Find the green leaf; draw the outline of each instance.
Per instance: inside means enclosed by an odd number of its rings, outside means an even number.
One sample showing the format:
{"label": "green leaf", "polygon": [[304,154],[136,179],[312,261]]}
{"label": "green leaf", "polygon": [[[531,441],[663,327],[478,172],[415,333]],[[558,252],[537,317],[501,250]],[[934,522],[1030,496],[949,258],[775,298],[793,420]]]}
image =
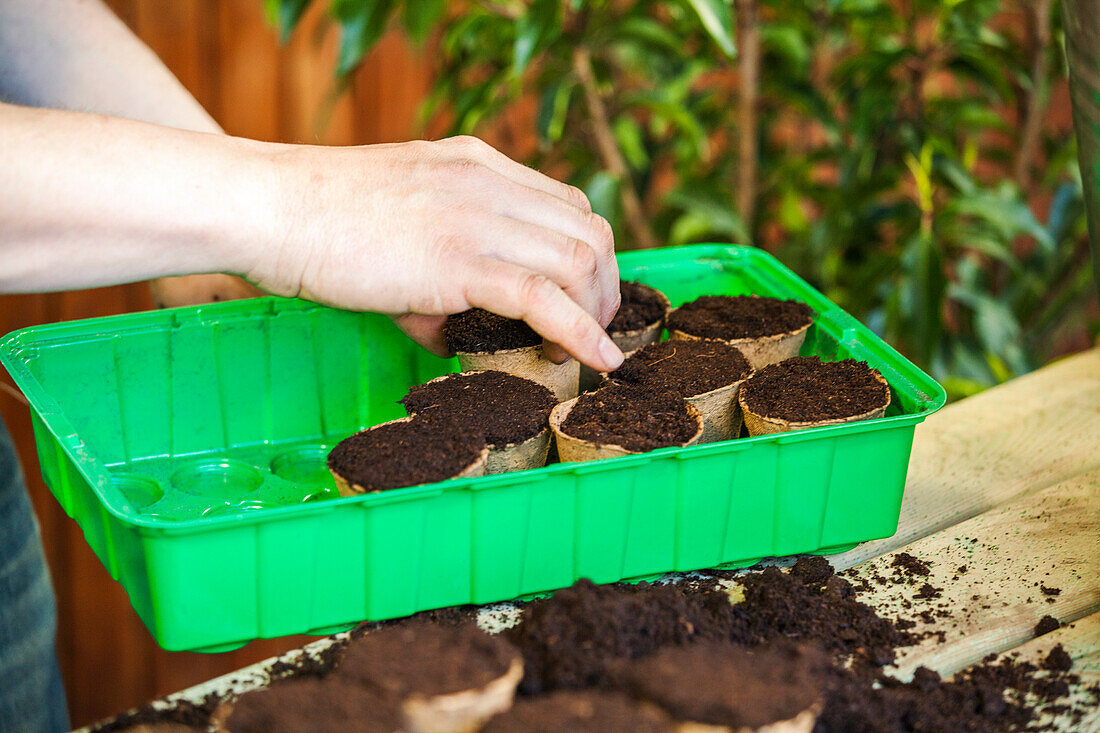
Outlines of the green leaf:
{"label": "green leaf", "polygon": [[264,0],[264,9],[269,21],[278,29],[281,43],[286,43],[312,0]]}
{"label": "green leaf", "polygon": [[612,124],[613,131],[618,145],[631,167],[636,170],[643,170],[648,167],[650,158],[645,146],[644,135],[641,127],[634,118],[626,116],[619,116]]}
{"label": "green leaf", "polygon": [[405,0],[403,10],[403,23],[407,33],[412,41],[417,44],[423,44],[434,26],[441,18],[446,5],[445,0]]}
{"label": "green leaf", "polygon": [[337,74],[343,76],[352,72],[365,55],[378,41],[384,33],[389,19],[396,5],[396,0],[334,0],[329,11],[340,26],[340,44],[337,63]]}
{"label": "green leaf", "polygon": [[593,175],[581,188],[588,198],[594,212],[605,218],[610,222],[615,223],[618,206],[619,184],[616,177],[605,171],[600,171]]}
{"label": "green leaf", "polygon": [[733,57],[736,53],[736,48],[733,38],[733,17],[729,0],[688,0],[707,32],[727,57]]}
{"label": "green leaf", "polygon": [[545,141],[556,142],[562,138],[572,93],[576,85],[569,79],[562,79],[547,88],[541,99],[536,125],[539,136]]}
{"label": "green leaf", "polygon": [[536,52],[542,46],[551,38],[556,36],[560,31],[559,22],[559,3],[555,0],[535,0],[528,9],[516,22],[516,36],[513,49],[513,60],[512,71],[515,76],[522,75]]}

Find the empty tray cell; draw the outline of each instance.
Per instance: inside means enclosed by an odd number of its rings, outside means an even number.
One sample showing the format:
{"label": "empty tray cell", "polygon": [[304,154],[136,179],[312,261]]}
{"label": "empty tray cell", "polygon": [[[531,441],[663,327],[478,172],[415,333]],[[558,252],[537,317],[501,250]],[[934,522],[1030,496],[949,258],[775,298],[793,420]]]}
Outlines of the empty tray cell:
{"label": "empty tray cell", "polygon": [[263,476],[255,467],[238,460],[227,459],[200,461],[181,468],[173,473],[171,479],[172,485],[179,490],[192,495],[220,500],[232,504],[260,487],[263,483]]}

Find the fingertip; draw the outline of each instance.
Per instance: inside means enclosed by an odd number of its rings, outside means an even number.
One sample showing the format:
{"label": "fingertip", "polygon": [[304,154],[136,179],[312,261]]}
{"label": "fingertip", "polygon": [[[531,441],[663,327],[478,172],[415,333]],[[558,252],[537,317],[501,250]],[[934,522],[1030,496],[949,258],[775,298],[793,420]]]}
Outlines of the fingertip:
{"label": "fingertip", "polygon": [[619,367],[623,362],[625,358],[621,350],[608,336],[600,340],[599,349],[599,353],[604,362],[604,371],[613,371]]}
{"label": "fingertip", "polygon": [[564,364],[571,358],[570,354],[564,350],[561,346],[555,343],[548,341],[544,343],[544,354],[546,358],[556,364]]}

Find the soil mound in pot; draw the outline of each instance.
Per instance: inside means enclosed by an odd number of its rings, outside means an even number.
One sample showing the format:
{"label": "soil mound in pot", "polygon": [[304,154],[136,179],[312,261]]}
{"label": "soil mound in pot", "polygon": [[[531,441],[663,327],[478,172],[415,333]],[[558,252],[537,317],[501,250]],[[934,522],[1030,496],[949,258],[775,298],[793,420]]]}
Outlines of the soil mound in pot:
{"label": "soil mound in pot", "polygon": [[375,690],[388,698],[403,699],[415,694],[430,697],[481,688],[506,674],[520,653],[503,637],[486,634],[473,624],[446,627],[422,621],[407,624],[393,625],[365,635],[351,642],[337,666],[334,678]]}
{"label": "soil mound in pot", "polygon": [[558,689],[608,685],[608,667],[617,660],[632,659],[652,652],[665,645],[682,643],[695,639],[728,639],[734,612],[727,594],[721,590],[705,589],[691,592],[678,585],[647,583],[596,586],[588,580],[581,580],[568,589],[560,590],[549,598],[536,600],[527,605],[520,623],[506,633],[523,655],[526,667],[520,690],[528,695]]}
{"label": "soil mound in pot", "polygon": [[741,400],[753,412],[763,416],[796,422],[811,422],[852,417],[883,407],[889,401],[889,388],[875,376],[879,374],[864,362],[850,359],[834,362],[823,362],[817,356],[795,357],[766,367],[758,372],[741,387]]}
{"label": "soil mound in pot", "polygon": [[477,460],[485,445],[484,439],[478,434],[461,434],[444,426],[434,426],[412,419],[385,424],[355,434],[337,444],[330,453],[328,459],[328,468],[352,485],[368,491],[379,491],[440,481],[456,476]]}
{"label": "soil mound in pot", "polygon": [[753,296],[702,296],[671,311],[666,327],[671,331],[679,331],[697,337],[729,340],[764,337],[795,331],[811,323],[813,310],[807,305],[799,301]]}
{"label": "soil mound in pot", "polygon": [[479,308],[475,308],[448,317],[443,328],[444,338],[447,346],[452,352],[477,353],[490,353],[540,345],[544,340],[522,320],[507,318]]}
{"label": "soil mound in pot", "polygon": [[517,700],[510,710],[490,720],[483,729],[483,733],[515,733],[521,731],[532,733],[557,733],[561,731],[582,733],[671,733],[674,729],[668,716],[654,706],[638,702],[622,694],[590,691],[560,691],[546,696]]}
{"label": "soil mound in pot", "polygon": [[607,332],[613,334],[639,330],[660,320],[665,316],[665,305],[655,289],[637,282],[620,280],[621,303],[618,311],[606,328]]}
{"label": "soil mound in pot", "polygon": [[686,398],[702,394],[741,380],[753,370],[739,350],[725,342],[711,339],[666,341],[648,345],[635,352],[615,371],[608,374],[608,379],[624,384],[648,387],[655,390],[675,392]]}
{"label": "soil mound in pot", "polygon": [[724,641],[701,641],[680,646],[670,646],[624,665],[614,673],[618,683],[635,697],[655,703],[677,720],[740,728],[756,729],[769,724],[812,715],[812,709],[821,704],[823,694],[819,680],[819,670],[827,663],[823,655],[786,640],[749,649]]}
{"label": "soil mound in pot", "polygon": [[695,435],[699,428],[697,420],[689,411],[682,397],[677,394],[645,387],[611,384],[594,392],[584,394],[579,398],[561,425],[561,431],[570,436],[602,445],[617,445],[632,452],[642,452],[665,447],[683,445]]}
{"label": "soil mound in pot", "polygon": [[368,733],[392,733],[401,729],[401,718],[395,706],[369,694],[363,689],[333,681],[305,678],[278,682],[269,687],[244,694],[235,701],[223,728],[231,733],[298,733],[302,731],[321,733],[343,733],[352,730]]}
{"label": "soil mound in pot", "polygon": [[502,372],[487,370],[450,375],[413,387],[401,401],[410,415],[434,422],[451,422],[459,432],[470,432],[481,435],[490,446],[500,446],[522,442],[547,429],[550,411],[557,404],[557,400],[548,388],[531,380]]}

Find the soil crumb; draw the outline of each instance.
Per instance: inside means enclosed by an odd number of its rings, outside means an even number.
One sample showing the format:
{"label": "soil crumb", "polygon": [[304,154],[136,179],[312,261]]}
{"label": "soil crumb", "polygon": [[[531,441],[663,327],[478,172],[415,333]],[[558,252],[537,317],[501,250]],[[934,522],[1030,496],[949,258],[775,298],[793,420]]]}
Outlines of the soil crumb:
{"label": "soil crumb", "polygon": [[1036,625],[1034,630],[1035,636],[1041,636],[1056,630],[1061,627],[1060,621],[1049,615],[1044,615]]}

